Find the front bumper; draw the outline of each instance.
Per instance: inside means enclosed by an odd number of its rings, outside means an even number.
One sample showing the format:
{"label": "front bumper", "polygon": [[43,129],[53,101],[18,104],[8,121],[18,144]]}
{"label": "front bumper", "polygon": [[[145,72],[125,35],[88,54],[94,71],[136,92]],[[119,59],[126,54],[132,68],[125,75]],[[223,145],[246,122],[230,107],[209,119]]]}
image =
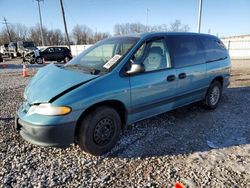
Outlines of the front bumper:
{"label": "front bumper", "polygon": [[38,145],[45,146],[49,146],[64,147],[69,145],[73,143],[74,142],[75,132],[75,128],[76,124],[75,122],[69,123],[63,123],[55,125],[35,125],[31,123],[26,122],[22,120],[17,116],[15,119],[15,129],[19,131],[20,131],[20,135],[27,141],[33,144]]}

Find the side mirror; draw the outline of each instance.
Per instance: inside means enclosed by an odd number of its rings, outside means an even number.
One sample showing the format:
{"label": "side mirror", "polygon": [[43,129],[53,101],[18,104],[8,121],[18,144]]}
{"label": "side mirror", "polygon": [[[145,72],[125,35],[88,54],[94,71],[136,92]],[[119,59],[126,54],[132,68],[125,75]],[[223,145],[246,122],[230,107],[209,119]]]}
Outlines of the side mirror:
{"label": "side mirror", "polygon": [[141,64],[132,63],[131,66],[130,70],[129,70],[126,72],[128,75],[140,73],[145,71],[145,69],[143,65]]}

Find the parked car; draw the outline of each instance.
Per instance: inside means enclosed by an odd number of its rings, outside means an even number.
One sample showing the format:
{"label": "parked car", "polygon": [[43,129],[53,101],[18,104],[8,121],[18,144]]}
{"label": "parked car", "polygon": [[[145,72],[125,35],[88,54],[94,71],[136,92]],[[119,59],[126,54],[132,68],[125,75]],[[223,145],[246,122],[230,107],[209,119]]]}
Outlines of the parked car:
{"label": "parked car", "polygon": [[37,49],[35,42],[31,41],[18,41],[17,44],[17,50],[19,55],[23,57],[28,53],[33,51]]}
{"label": "parked car", "polygon": [[10,42],[8,45],[8,55],[10,58],[14,58],[19,56],[17,49],[17,43],[14,42]]}
{"label": "parked car", "polygon": [[35,57],[35,53],[34,51],[29,53],[25,55],[24,59],[29,62],[31,63],[35,63],[35,62],[39,64],[43,63],[43,59],[46,61],[55,61],[59,62],[64,61],[65,63],[72,59],[72,55],[70,50],[66,47],[62,47],[52,46],[51,47],[41,48],[39,51],[39,56]]}
{"label": "parked car", "polygon": [[36,75],[27,86],[24,93],[24,101],[17,112],[16,122],[15,126],[25,140],[38,145],[49,146],[65,146],[74,142],[78,143],[83,150],[94,155],[100,155],[106,153],[114,146],[118,139],[122,128],[135,122],[199,101],[203,101],[206,108],[213,109],[217,107],[222,95],[223,88],[227,87],[230,82],[230,71],[231,63],[229,55],[222,42],[216,37],[211,35],[190,33],[149,33],[133,36],[125,36],[110,38],[99,42],[86,50],[64,66],[58,66],[51,64],[39,70]]}
{"label": "parked car", "polygon": [[3,55],[8,55],[8,44],[3,44],[5,45],[1,45],[0,48],[0,53]]}

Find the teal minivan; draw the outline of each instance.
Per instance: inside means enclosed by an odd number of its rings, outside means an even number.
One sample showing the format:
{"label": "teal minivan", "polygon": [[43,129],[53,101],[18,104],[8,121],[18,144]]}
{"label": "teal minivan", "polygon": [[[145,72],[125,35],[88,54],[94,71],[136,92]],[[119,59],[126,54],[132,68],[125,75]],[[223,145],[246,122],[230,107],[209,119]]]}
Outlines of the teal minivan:
{"label": "teal minivan", "polygon": [[205,106],[209,109],[215,109],[220,101],[223,89],[230,84],[230,70],[231,64],[229,55],[224,45],[217,37],[205,34],[187,33],[147,33],[135,35],[114,37],[100,41],[63,66],[51,64],[41,68],[26,87],[24,93],[24,101],[17,112],[15,127],[24,139],[34,144],[45,146],[66,146],[72,143],[77,143],[85,151],[94,155],[101,155],[109,151],[116,143],[123,128],[127,125],[198,101],[204,101]]}

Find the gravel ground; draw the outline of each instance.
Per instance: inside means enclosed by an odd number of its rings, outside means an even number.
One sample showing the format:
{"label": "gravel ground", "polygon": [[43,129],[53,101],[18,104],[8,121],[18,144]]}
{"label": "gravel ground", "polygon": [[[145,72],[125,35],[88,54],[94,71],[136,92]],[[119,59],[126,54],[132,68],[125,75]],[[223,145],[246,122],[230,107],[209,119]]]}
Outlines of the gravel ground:
{"label": "gravel ground", "polygon": [[[207,111],[199,103],[178,109],[137,123],[127,128],[123,133],[120,140],[114,149],[104,156],[96,157],[86,154],[76,145],[72,145],[68,148],[45,148],[32,145],[23,140],[13,129],[15,111],[21,102],[24,88],[32,76],[25,78],[21,77],[21,72],[14,72],[4,71],[0,72],[0,181],[0,187],[173,187],[176,181],[182,182],[187,187],[250,187],[250,104],[250,70],[245,66],[236,69],[233,65],[232,76],[232,84],[224,93],[221,103],[215,111]],[[35,73],[35,68],[31,74]]]}

